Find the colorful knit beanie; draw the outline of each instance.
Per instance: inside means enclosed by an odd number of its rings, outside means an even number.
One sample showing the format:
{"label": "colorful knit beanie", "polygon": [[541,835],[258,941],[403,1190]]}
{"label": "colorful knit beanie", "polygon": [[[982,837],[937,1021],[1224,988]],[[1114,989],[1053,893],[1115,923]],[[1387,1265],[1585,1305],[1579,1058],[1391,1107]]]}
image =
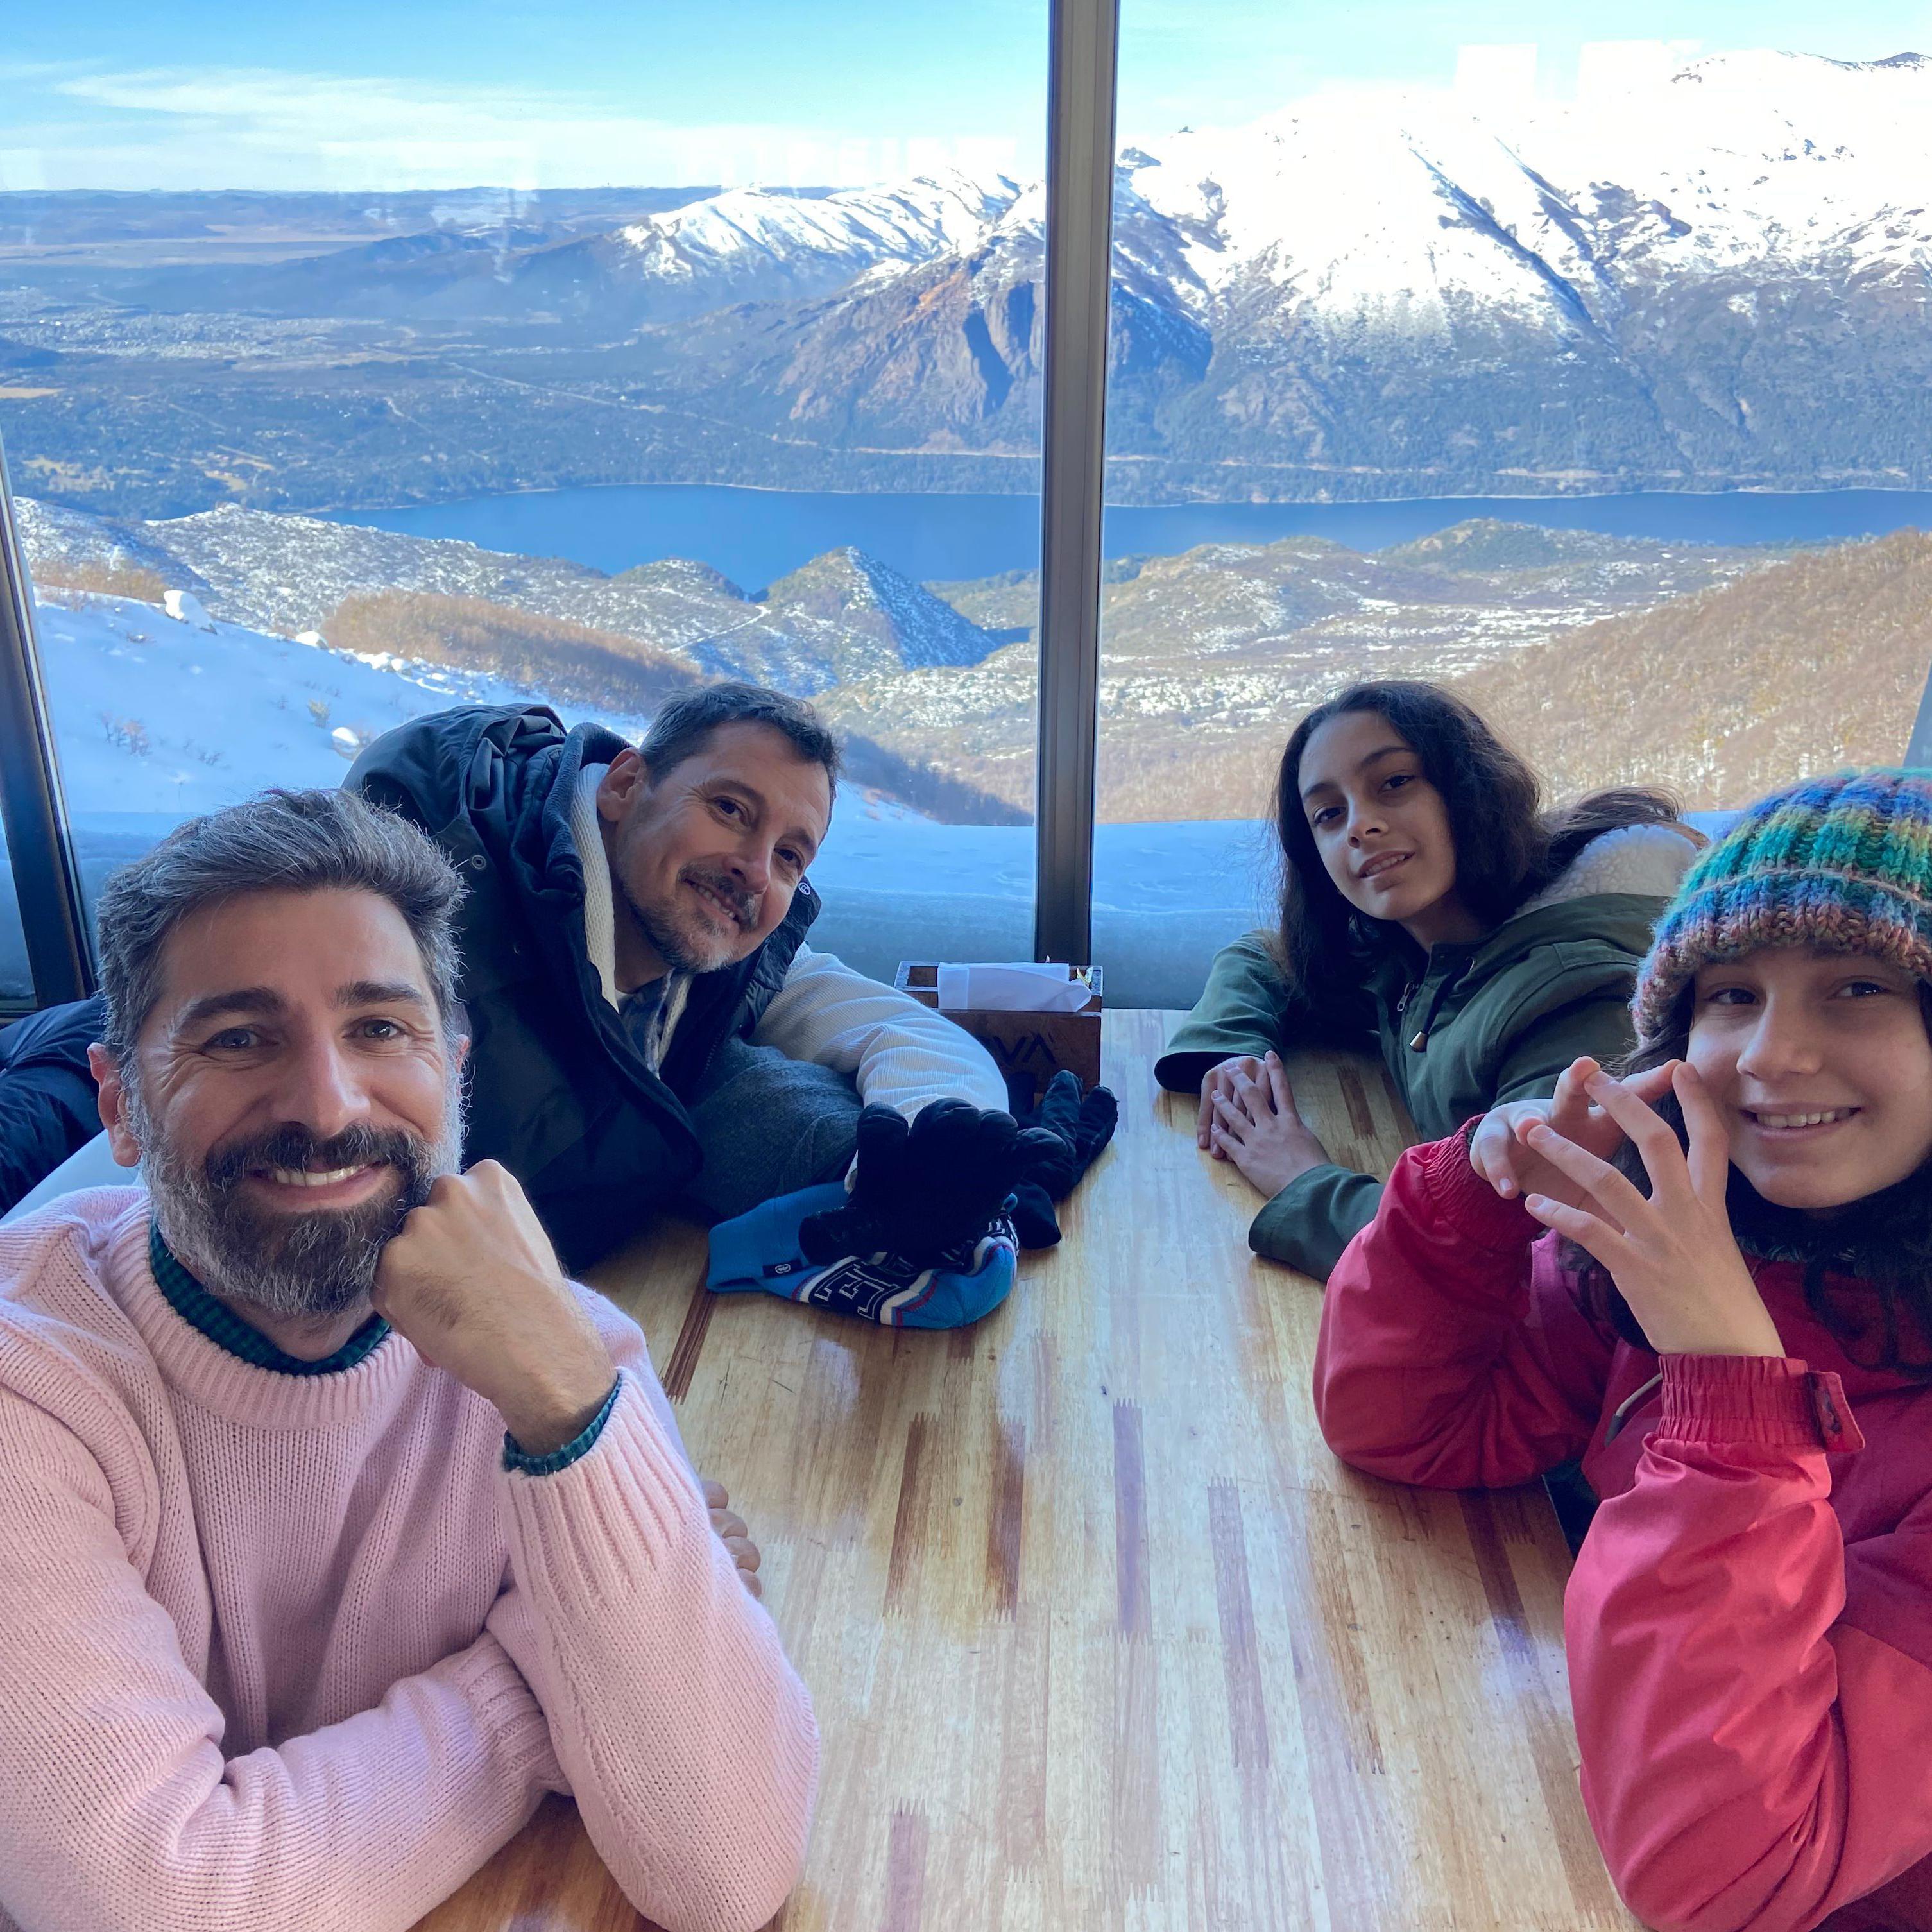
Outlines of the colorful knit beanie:
{"label": "colorful knit beanie", "polygon": [[1678,998],[1700,967],[1768,947],[1807,946],[1833,953],[1864,952],[1932,981],[1932,772],[1878,770],[1810,779],[1780,790],[1748,808],[1731,830],[1696,860],[1658,926],[1652,948],[1639,973],[1633,1005],[1640,1048],[1650,1047],[1670,1033]]}

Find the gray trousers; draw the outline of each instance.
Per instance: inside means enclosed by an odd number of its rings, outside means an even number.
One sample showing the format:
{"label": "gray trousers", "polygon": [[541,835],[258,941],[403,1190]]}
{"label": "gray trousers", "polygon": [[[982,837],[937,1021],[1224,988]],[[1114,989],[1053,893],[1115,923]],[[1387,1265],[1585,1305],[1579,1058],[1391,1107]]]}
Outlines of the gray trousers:
{"label": "gray trousers", "polygon": [[688,1190],[686,1203],[709,1221],[730,1220],[764,1201],[843,1176],[853,1156],[861,1102],[853,1081],[835,1071],[732,1036],[717,1048],[689,1109],[704,1154],[705,1164]]}

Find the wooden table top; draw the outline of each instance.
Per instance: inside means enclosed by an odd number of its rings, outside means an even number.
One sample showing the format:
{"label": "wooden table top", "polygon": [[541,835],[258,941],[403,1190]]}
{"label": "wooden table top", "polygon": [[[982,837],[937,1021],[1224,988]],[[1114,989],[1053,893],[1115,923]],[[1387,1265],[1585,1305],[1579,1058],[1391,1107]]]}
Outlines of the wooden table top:
{"label": "wooden table top", "polygon": [[[1122,1104],[1118,1136],[1063,1211],[1063,1245],[1027,1260],[1009,1302],[976,1327],[948,1334],[883,1330],[756,1294],[713,1298],[702,1290],[703,1232],[668,1222],[595,1276],[641,1323],[698,1466],[725,1482],[763,1551],[766,1601],[814,1696],[825,1743],[821,1789],[806,1876],[778,1922],[786,1932],[1187,1932],[1222,1927],[1244,1932],[1574,1932],[1634,1927],[1610,1886],[1580,1802],[1560,1633],[1567,1547],[1540,1490],[1462,1494],[1408,1490],[1348,1470],[1322,1442],[1308,1394],[1320,1304],[1314,1284],[1247,1251],[1252,1190],[1193,1145],[1192,1102],[1159,1090],[1151,1070],[1171,1016],[1120,1011],[1106,1017],[1104,1075]],[[566,1804],[555,1801],[418,1932],[635,1932],[640,1927]],[[1384,1174],[1404,1140],[1400,1109],[1378,1067],[1313,1055],[1292,1065],[1302,1110],[1338,1159]]]}

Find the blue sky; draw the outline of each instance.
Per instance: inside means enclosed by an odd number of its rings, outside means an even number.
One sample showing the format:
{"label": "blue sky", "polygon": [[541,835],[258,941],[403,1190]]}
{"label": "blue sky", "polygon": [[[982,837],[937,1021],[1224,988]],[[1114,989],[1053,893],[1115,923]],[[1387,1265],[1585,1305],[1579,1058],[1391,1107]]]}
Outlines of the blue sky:
{"label": "blue sky", "polygon": [[[78,8],[15,8],[0,58],[0,187],[446,187],[486,181],[522,186],[727,180],[855,181],[946,162],[1037,169],[1044,98],[1046,0],[574,0],[566,8],[429,0],[329,0],[246,8],[230,0],[85,0]],[[1592,42],[1656,40],[1703,52],[1763,45],[1858,59],[1932,47],[1932,0],[1858,0],[1828,10],[1814,0],[1594,0],[1587,6],[1523,0],[1356,0],[1317,7],[1292,0],[1123,0],[1122,137],[1151,138],[1183,123],[1243,122],[1318,87],[1450,83],[1464,47],[1534,44],[1538,89],[1559,95],[1574,87],[1580,50]]]}

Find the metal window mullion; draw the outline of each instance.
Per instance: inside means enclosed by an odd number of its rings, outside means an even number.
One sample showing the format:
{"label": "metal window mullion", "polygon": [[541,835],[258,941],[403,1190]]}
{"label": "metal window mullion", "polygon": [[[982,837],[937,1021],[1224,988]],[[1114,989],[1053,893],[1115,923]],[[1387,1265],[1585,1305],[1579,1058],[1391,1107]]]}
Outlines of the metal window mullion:
{"label": "metal window mullion", "polygon": [[54,755],[52,735],[34,632],[31,592],[6,475],[4,450],[0,450],[0,814],[36,998],[42,1006],[84,998],[93,988],[86,917]]}
{"label": "metal window mullion", "polygon": [[1035,938],[1036,956],[1082,963],[1090,961],[1100,652],[1100,607],[1118,0],[1052,0],[1044,304],[1045,341]]}

